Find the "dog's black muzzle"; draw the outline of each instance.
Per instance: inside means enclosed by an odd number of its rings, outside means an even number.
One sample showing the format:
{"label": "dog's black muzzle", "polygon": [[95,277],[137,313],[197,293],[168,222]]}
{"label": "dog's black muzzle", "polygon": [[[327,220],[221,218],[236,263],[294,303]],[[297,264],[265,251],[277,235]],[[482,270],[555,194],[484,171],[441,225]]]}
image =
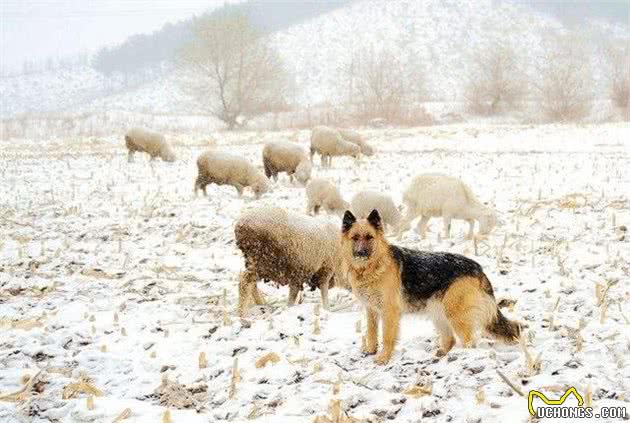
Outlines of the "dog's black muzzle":
{"label": "dog's black muzzle", "polygon": [[361,249],[363,250],[358,250],[354,251],[354,257],[357,258],[369,258],[370,252],[368,249]]}

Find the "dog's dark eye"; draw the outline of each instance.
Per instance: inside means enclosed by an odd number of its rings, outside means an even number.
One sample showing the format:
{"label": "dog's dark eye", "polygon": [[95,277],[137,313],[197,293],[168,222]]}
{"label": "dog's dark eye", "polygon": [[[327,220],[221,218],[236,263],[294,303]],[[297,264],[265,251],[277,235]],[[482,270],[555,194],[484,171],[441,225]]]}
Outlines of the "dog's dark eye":
{"label": "dog's dark eye", "polygon": [[359,235],[354,235],[352,238],[353,241],[358,241],[359,239]]}
{"label": "dog's dark eye", "polygon": [[369,241],[373,239],[373,236],[368,234],[365,238]]}

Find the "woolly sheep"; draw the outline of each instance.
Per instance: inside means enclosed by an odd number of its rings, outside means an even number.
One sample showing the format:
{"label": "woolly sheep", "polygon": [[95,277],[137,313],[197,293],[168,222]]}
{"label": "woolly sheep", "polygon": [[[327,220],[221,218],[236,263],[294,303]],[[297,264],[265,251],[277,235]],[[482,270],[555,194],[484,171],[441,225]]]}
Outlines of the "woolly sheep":
{"label": "woolly sheep", "polygon": [[340,216],[349,208],[349,203],[344,201],[337,187],[331,182],[325,179],[318,178],[310,181],[306,187],[307,205],[306,214],[318,214],[322,205],[328,214],[336,214]]}
{"label": "woolly sheep", "polygon": [[361,151],[359,146],[350,142],[344,140],[339,132],[333,128],[323,126],[319,126],[312,129],[311,140],[310,155],[312,160],[315,153],[320,154],[323,168],[331,166],[333,156],[353,156],[356,160],[360,155]]}
{"label": "woolly sheep", "polygon": [[236,222],[234,231],[236,244],[243,254],[245,262],[245,270],[240,274],[239,291],[239,315],[243,317],[252,297],[257,306],[265,303],[256,286],[258,280],[272,281],[282,286],[289,285],[288,306],[294,305],[299,291],[303,289],[305,282],[313,290],[319,287],[324,308],[328,308],[328,288],[336,285],[348,288],[339,271],[340,263],[338,252],[339,232],[337,226],[311,217],[277,207],[263,206],[244,213]]}
{"label": "woolly sheep", "polygon": [[391,229],[397,229],[401,219],[401,214],[391,198],[391,197],[383,193],[372,191],[362,191],[355,194],[351,201],[351,210],[357,218],[367,218],[371,211],[375,209],[378,211],[384,223]]}
{"label": "woolly sheep", "polygon": [[277,182],[277,175],[281,172],[286,172],[289,176],[292,183],[294,174],[299,183],[305,184],[310,179],[312,168],[311,162],[305,151],[298,144],[287,142],[273,142],[265,145],[262,154],[265,173],[268,178],[273,177]]}
{"label": "woolly sheep", "polygon": [[163,135],[140,128],[132,128],[125,134],[125,141],[128,152],[128,161],[133,162],[133,155],[136,151],[141,152],[145,152],[149,154],[152,160],[159,157],[168,162],[172,162],[176,160],[176,156],[171,146],[165,139]]}
{"label": "woolly sheep", "polygon": [[421,217],[417,227],[419,233],[425,239],[427,224],[430,218],[442,216],[444,221],[444,238],[448,238],[450,234],[451,218],[467,220],[470,226],[467,238],[472,239],[475,220],[479,221],[479,232],[483,235],[488,235],[497,223],[496,213],[491,209],[479,202],[467,185],[457,178],[441,174],[422,174],[415,177],[405,192],[403,198],[407,210],[398,232],[399,239],[403,232],[409,229],[411,223],[417,216]]}
{"label": "woolly sheep", "polygon": [[360,147],[361,153],[367,156],[371,156],[374,154],[374,150],[372,146],[367,143],[359,133],[353,130],[347,129],[342,129],[338,129],[338,130],[343,139],[347,141],[357,145]]}
{"label": "woolly sheep", "polygon": [[258,169],[245,159],[239,156],[228,153],[210,150],[203,153],[197,160],[198,174],[195,184],[195,196],[200,188],[207,196],[206,185],[213,183],[219,185],[230,185],[236,188],[239,195],[242,195],[244,188],[249,186],[253,191],[257,199],[269,189],[269,180]]}

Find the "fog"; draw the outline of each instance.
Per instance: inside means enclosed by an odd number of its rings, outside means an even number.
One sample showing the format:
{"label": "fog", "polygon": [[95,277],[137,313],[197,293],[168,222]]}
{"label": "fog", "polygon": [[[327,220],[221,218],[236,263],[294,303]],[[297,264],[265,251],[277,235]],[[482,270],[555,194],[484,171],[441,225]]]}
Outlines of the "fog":
{"label": "fog", "polygon": [[121,43],[130,35],[155,31],[168,22],[174,22],[207,11],[224,4],[224,0],[190,0],[170,1],[166,0],[112,1],[103,1],[65,0],[59,1],[25,0],[2,0],[0,12],[2,21],[1,30],[2,68],[15,70],[20,68],[24,60],[43,61],[50,57],[55,58],[71,56],[83,53],[92,53],[102,47]]}

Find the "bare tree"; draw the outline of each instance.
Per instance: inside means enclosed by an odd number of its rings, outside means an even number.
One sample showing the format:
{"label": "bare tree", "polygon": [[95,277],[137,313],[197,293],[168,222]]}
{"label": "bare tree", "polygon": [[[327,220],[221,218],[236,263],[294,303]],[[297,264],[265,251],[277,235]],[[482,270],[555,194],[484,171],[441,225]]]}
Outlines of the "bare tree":
{"label": "bare tree", "polygon": [[391,52],[391,49],[383,49],[379,51],[369,48],[357,52],[352,56],[343,69],[342,82],[345,86],[343,90],[348,97],[348,102],[357,105],[364,118],[384,118],[390,121],[395,121],[402,117],[408,105],[419,100],[423,86],[422,74],[419,66],[405,62],[398,56]]}
{"label": "bare tree", "polygon": [[589,59],[590,57],[586,43],[577,36],[570,34],[565,35],[553,34],[548,38],[544,56],[540,60],[538,69],[539,79],[532,82],[538,94],[538,103],[546,118],[552,121],[573,121],[582,119],[590,110],[593,93],[593,74]]}
{"label": "bare tree", "polygon": [[204,16],[195,23],[193,40],[182,49],[181,56],[182,86],[195,100],[212,114],[227,124],[230,130],[245,124],[248,119],[256,115],[277,110],[285,106],[286,98],[287,75],[276,52],[268,40],[254,28],[248,18],[239,14],[216,16]]}
{"label": "bare tree", "polygon": [[515,108],[525,92],[523,72],[522,67],[513,48],[509,45],[495,42],[488,47],[476,53],[472,59],[471,68],[464,95],[470,110],[475,113],[488,114],[495,114]]}
{"label": "bare tree", "polygon": [[611,98],[618,107],[623,108],[627,108],[630,104],[630,39],[623,39],[610,41],[606,47],[606,56],[609,66],[610,92]]}

